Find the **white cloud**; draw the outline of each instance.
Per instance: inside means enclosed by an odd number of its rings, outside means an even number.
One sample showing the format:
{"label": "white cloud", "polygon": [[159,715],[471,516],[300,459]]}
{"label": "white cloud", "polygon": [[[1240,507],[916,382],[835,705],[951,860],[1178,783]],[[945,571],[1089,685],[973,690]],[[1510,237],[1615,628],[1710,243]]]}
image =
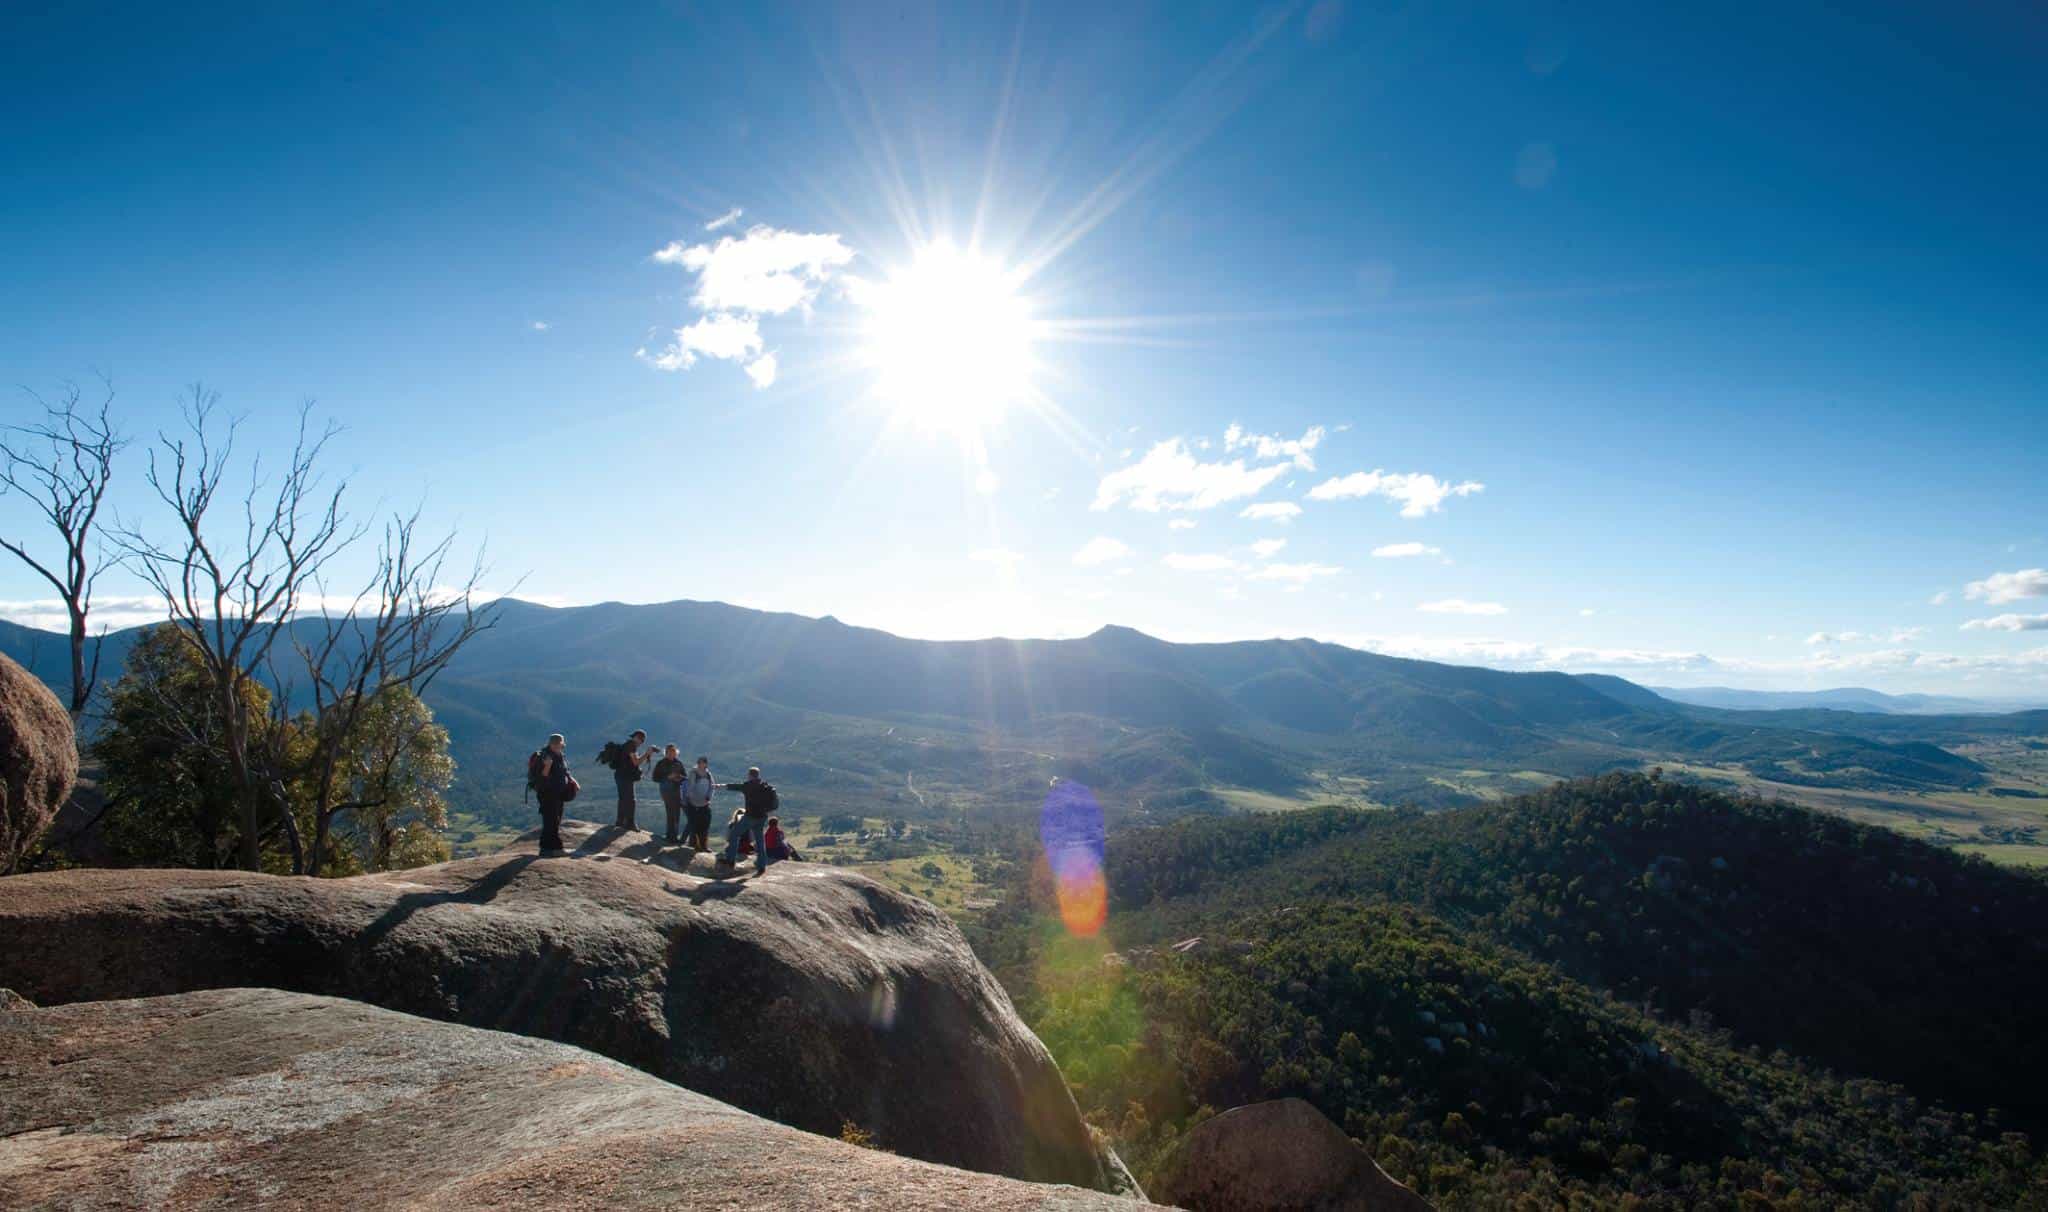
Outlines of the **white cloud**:
{"label": "white cloud", "polygon": [[1108,536],[1097,536],[1082,546],[1072,557],[1073,563],[1083,567],[1093,567],[1123,559],[1130,554],[1130,548],[1124,543]]}
{"label": "white cloud", "polygon": [[1684,680],[1773,684],[1790,687],[1838,684],[1840,678],[1883,680],[1953,691],[2000,680],[2011,690],[2026,688],[2033,698],[2044,698],[2041,679],[2048,674],[2048,645],[2008,655],[1972,656],[1894,648],[1852,653],[1817,652],[1796,661],[1762,661],[1714,656],[1700,652],[1594,648],[1493,638],[1460,638],[1433,635],[1327,637],[1335,642],[1392,655],[1521,670],[1608,671],[1640,678],[1673,674]]}
{"label": "white cloud", "polygon": [[1250,574],[1250,579],[1292,582],[1295,586],[1305,584],[1314,579],[1342,573],[1341,567],[1317,563],[1271,563]]}
{"label": "white cloud", "polygon": [[[687,327],[676,330],[674,341],[658,355],[649,356],[644,348],[636,355],[663,371],[686,369],[693,365],[699,355],[720,359],[743,360],[762,353],[763,341],[757,320],[752,316],[718,313],[705,316]],[[771,362],[770,381],[774,375]]]}
{"label": "white cloud", "polygon": [[533,331],[540,332],[544,332],[549,330],[551,326],[548,322],[540,320],[531,321],[530,327]]}
{"label": "white cloud", "polygon": [[1950,598],[1950,593],[1946,589],[1933,594],[1929,600],[1929,604],[1937,606],[1947,603]]}
{"label": "white cloud", "polygon": [[1993,605],[2005,604],[2028,598],[2048,596],[2048,569],[2033,568],[2009,572],[1995,573],[1984,580],[1972,582],[1965,588],[1966,597],[1973,601],[1980,600]]}
{"label": "white cloud", "polygon": [[1196,458],[1180,438],[1172,438],[1157,443],[1140,460],[1107,475],[1101,480],[1091,509],[1104,510],[1126,500],[1131,508],[1148,512],[1164,510],[1202,510],[1256,494],[1288,470],[1286,463],[1265,467],[1248,467],[1243,460],[1204,462]]}
{"label": "white cloud", "polygon": [[1193,519],[1177,518],[1169,521],[1168,525],[1170,530],[1191,530],[1197,527],[1197,523]]}
{"label": "white cloud", "polygon": [[1376,558],[1406,558],[1441,554],[1441,550],[1433,546],[1428,546],[1419,542],[1406,542],[1375,547],[1370,554]]}
{"label": "white cloud", "polygon": [[1224,443],[1226,452],[1243,448],[1253,451],[1260,459],[1287,459],[1302,470],[1314,470],[1313,452],[1327,434],[1321,425],[1309,427],[1299,439],[1284,439],[1276,435],[1250,435],[1234,422],[1225,430]]}
{"label": "white cloud", "polygon": [[[701,313],[695,321],[675,331],[675,339],[658,354],[639,348],[635,356],[662,371],[688,370],[700,356],[741,362],[756,389],[770,387],[780,374],[777,354],[766,351],[758,320],[800,309],[806,313],[821,290],[855,255],[836,234],[791,232],[758,225],[739,237],[724,236],[712,244],[671,243],[652,254],[656,262],[680,267],[696,277],[691,303]],[[738,209],[707,226],[711,231],[738,219]]]}
{"label": "white cloud", "polygon": [[1578,610],[1579,617],[1592,617],[1597,614],[1597,610],[1593,608],[1582,608]]}
{"label": "white cloud", "polygon": [[1418,603],[1417,610],[1430,613],[1493,616],[1507,613],[1507,608],[1502,604],[1491,602],[1475,602],[1457,598]]}
{"label": "white cloud", "polygon": [[1251,549],[1256,556],[1262,559],[1267,559],[1276,554],[1287,545],[1287,540],[1282,538],[1260,540],[1252,544]]}
{"label": "white cloud", "polygon": [[[89,603],[88,629],[96,636],[103,627],[110,631],[163,621],[167,616],[164,599],[152,596],[99,596]],[[45,631],[68,631],[70,625],[67,611],[61,599],[0,600],[0,618],[19,625]],[[56,643],[68,643],[63,637],[54,637]]]}
{"label": "white cloud", "polygon": [[692,303],[703,311],[778,315],[809,306],[825,283],[855,255],[837,234],[786,231],[763,225],[749,229],[742,237],[723,236],[715,244],[686,246],[674,241],[652,255],[657,263],[677,265],[697,276]]}
{"label": "white cloud", "polygon": [[715,231],[733,224],[740,218],[743,212],[742,208],[735,206],[723,215],[706,223],[704,227],[705,232]]}
{"label": "white cloud", "polygon": [[1421,517],[1439,511],[1446,499],[1484,492],[1484,484],[1469,480],[1453,484],[1426,473],[1387,473],[1376,469],[1372,472],[1357,472],[1327,480],[1311,489],[1309,497],[1316,500],[1337,500],[1378,495],[1399,502],[1401,517]]}
{"label": "white cloud", "polygon": [[1231,571],[1240,567],[1237,561],[1221,554],[1201,554],[1171,553],[1164,557],[1163,562],[1166,566],[1180,571],[1199,572],[1214,572]]}
{"label": "white cloud", "polygon": [[2027,615],[2008,613],[1988,618],[1976,619],[1965,622],[1962,626],[1962,630],[1991,630],[2013,632],[2048,630],[2048,614]]}
{"label": "white cloud", "polygon": [[1810,646],[1829,646],[1841,644],[1872,643],[1878,642],[1905,643],[1920,635],[1925,628],[1917,627],[1897,627],[1884,634],[1851,630],[1835,632],[1817,631],[1806,637],[1805,643]]}
{"label": "white cloud", "polygon": [[1300,506],[1291,502],[1268,502],[1250,505],[1243,509],[1238,516],[1249,519],[1287,522],[1298,516],[1303,512]]}

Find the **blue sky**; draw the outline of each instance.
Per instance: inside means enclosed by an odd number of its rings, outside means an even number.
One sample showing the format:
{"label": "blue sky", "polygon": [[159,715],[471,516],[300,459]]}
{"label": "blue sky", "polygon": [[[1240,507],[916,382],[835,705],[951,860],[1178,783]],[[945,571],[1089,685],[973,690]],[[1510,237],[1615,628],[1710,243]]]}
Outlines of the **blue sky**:
{"label": "blue sky", "polygon": [[[590,17],[562,7],[17,8],[0,17],[0,361],[11,388],[111,376],[126,427],[144,436],[174,421],[180,386],[202,380],[247,417],[246,450],[277,441],[301,399],[347,426],[332,457],[362,514],[423,501],[432,522],[489,542],[498,581],[550,602],[714,598],[940,637],[1080,634],[1112,621],[1181,640],[1302,634],[1444,660],[1621,672],[1643,681],[2048,694],[2048,242],[2040,115],[2048,111],[2048,19],[2026,6],[1436,6],[1329,1],[1288,5],[658,5]],[[20,620],[49,617],[32,575],[0,566],[0,608]],[[116,503],[146,521],[137,461]],[[24,525],[21,502],[0,498],[0,528]]]}

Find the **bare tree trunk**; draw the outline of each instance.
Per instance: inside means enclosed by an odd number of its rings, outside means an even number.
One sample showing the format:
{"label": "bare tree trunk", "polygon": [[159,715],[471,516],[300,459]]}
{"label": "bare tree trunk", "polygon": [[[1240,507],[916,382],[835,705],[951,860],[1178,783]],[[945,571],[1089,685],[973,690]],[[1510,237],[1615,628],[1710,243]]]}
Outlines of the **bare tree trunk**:
{"label": "bare tree trunk", "polygon": [[55,533],[62,550],[62,573],[55,570],[59,561],[35,555],[26,539],[0,537],[0,549],[9,552],[54,587],[65,607],[68,620],[71,684],[69,710],[75,725],[84,714],[96,689],[99,651],[96,644],[87,663],[88,622],[94,585],[102,569],[98,515],[111,478],[114,460],[128,442],[109,422],[112,387],[95,415],[87,411],[76,386],[68,386],[60,403],[52,405],[35,396],[47,415],[40,425],[0,427],[0,493],[15,491],[32,500]]}

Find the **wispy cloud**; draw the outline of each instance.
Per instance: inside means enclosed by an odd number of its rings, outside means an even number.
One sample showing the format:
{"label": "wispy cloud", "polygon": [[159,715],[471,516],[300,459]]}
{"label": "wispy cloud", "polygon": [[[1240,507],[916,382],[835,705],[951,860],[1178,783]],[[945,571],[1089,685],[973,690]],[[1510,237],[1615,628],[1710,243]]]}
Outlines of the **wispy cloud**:
{"label": "wispy cloud", "polygon": [[542,332],[549,331],[551,326],[548,322],[541,320],[533,320],[530,325],[531,331]]}
{"label": "wispy cloud", "polygon": [[2048,596],[2048,569],[2033,568],[2007,572],[1995,573],[1983,580],[1971,582],[1965,589],[1967,599],[1998,605],[2030,598]]}
{"label": "wispy cloud", "polygon": [[1407,558],[1440,555],[1441,549],[1418,542],[1405,542],[1375,547],[1370,554],[1376,558]]}
{"label": "wispy cloud", "polygon": [[727,227],[735,223],[743,213],[742,208],[735,206],[722,215],[704,224],[704,230],[708,232]]}
{"label": "wispy cloud", "polygon": [[1300,506],[1291,502],[1267,502],[1249,505],[1241,511],[1239,516],[1248,519],[1287,522],[1300,515],[1303,511]]}
{"label": "wispy cloud", "polygon": [[1256,541],[1251,546],[1252,551],[1259,559],[1269,559],[1287,546],[1287,540],[1283,538],[1274,538]]}
{"label": "wispy cloud", "polygon": [[1285,439],[1275,435],[1250,435],[1239,424],[1233,423],[1225,430],[1224,445],[1226,452],[1247,449],[1262,459],[1286,459],[1302,470],[1315,470],[1312,453],[1325,437],[1327,432],[1323,426],[1310,426],[1299,439]]}
{"label": "wispy cloud", "polygon": [[1178,531],[1195,529],[1198,525],[1193,519],[1175,518],[1168,522],[1169,529]]}
{"label": "wispy cloud", "polygon": [[2009,613],[1991,617],[1969,620],[1962,625],[1962,630],[1985,630],[2015,632],[2048,630],[2048,614],[2025,615],[2013,613]]}
{"label": "wispy cloud", "polygon": [[1071,561],[1078,566],[1087,567],[1099,566],[1126,558],[1131,553],[1128,545],[1112,537],[1098,536],[1090,540],[1074,553]]}
{"label": "wispy cloud", "polygon": [[1343,571],[1341,567],[1318,563],[1270,563],[1249,574],[1252,580],[1288,582],[1297,585],[1302,585],[1316,579],[1337,575]]}
{"label": "wispy cloud", "polygon": [[1495,616],[1507,613],[1507,608],[1500,603],[1471,601],[1459,598],[1450,598],[1419,603],[1416,609],[1428,613],[1468,615],[1477,616]]}
{"label": "wispy cloud", "polygon": [[1169,553],[1161,561],[1168,567],[1179,571],[1198,572],[1217,572],[1232,571],[1241,567],[1237,561],[1225,555],[1210,554]]}
{"label": "wispy cloud", "polygon": [[1951,596],[1949,590],[1941,590],[1933,594],[1929,600],[1929,605],[1939,606],[1947,603]]}
{"label": "wispy cloud", "polygon": [[765,389],[775,382],[779,367],[777,353],[768,352],[746,364],[744,370],[757,389]]}
{"label": "wispy cloud", "polygon": [[1311,489],[1308,496],[1316,500],[1335,500],[1380,496],[1399,502],[1401,517],[1420,517],[1440,511],[1446,499],[1476,494],[1484,491],[1484,484],[1468,480],[1453,484],[1426,473],[1390,473],[1377,470],[1370,472],[1357,472],[1327,480]]}
{"label": "wispy cloud", "polygon": [[1151,512],[1163,510],[1203,510],[1256,494],[1289,470],[1288,463],[1252,468],[1241,459],[1207,462],[1198,459],[1181,438],[1171,438],[1155,444],[1139,461],[1104,476],[1091,508],[1100,511],[1124,502],[1136,510]]}
{"label": "wispy cloud", "polygon": [[1894,628],[1887,632],[1869,632],[1850,630],[1831,632],[1819,630],[1806,637],[1805,644],[1816,647],[1849,644],[1887,642],[1896,644],[1909,642],[1917,637],[1925,630],[1921,626]]}

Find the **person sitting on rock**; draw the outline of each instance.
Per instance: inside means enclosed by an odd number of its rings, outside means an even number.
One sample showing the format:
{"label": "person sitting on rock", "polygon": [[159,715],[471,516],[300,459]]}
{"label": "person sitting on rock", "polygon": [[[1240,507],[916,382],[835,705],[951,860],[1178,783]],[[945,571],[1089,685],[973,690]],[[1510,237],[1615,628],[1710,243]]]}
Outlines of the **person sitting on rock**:
{"label": "person sitting on rock", "polygon": [[798,855],[788,843],[786,836],[780,826],[779,817],[770,816],[764,834],[763,846],[767,862],[771,863],[779,861],[799,859]]}
{"label": "person sitting on rock", "polygon": [[756,875],[765,872],[767,863],[765,852],[764,837],[767,821],[780,805],[774,786],[763,781],[758,767],[750,767],[745,782],[723,784],[724,789],[741,792],[744,804],[728,830],[728,844],[719,861],[729,867],[736,864],[740,839],[744,835],[751,839],[756,862]]}

